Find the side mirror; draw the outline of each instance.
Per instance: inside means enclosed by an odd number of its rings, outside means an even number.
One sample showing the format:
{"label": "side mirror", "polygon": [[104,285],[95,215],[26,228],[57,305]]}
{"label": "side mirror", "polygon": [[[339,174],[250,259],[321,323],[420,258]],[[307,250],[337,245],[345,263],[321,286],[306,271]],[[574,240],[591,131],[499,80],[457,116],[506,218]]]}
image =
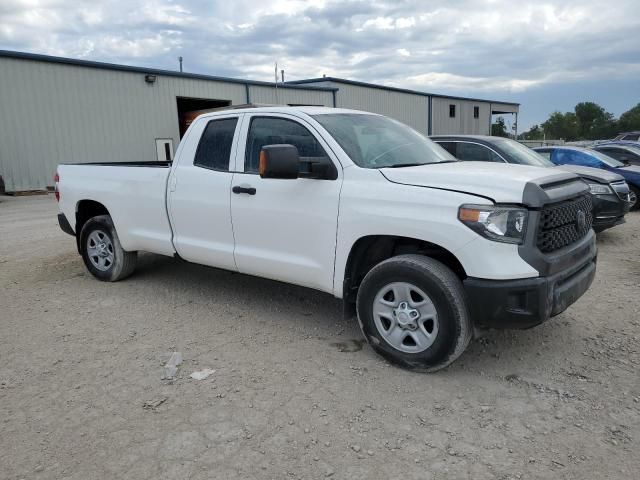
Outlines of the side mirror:
{"label": "side mirror", "polygon": [[298,151],[295,146],[288,144],[275,144],[273,145],[264,145],[260,153],[259,160],[259,173],[262,178],[287,179],[298,179],[300,171],[300,160]]}

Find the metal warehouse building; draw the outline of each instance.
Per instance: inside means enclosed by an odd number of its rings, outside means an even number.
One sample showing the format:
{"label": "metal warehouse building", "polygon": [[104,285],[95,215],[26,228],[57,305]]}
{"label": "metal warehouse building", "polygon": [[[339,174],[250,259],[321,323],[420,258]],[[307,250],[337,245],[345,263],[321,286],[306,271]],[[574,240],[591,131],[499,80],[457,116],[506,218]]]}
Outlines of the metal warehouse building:
{"label": "metal warehouse building", "polygon": [[328,77],[278,84],[263,82],[134,67],[0,50],[0,174],[7,192],[49,189],[58,163],[106,162],[171,159],[181,137],[191,121],[200,111],[223,106],[252,103],[265,104],[317,105],[365,110],[390,116],[426,134],[462,133],[473,134],[490,134],[492,114],[518,113],[518,104],[438,95]]}

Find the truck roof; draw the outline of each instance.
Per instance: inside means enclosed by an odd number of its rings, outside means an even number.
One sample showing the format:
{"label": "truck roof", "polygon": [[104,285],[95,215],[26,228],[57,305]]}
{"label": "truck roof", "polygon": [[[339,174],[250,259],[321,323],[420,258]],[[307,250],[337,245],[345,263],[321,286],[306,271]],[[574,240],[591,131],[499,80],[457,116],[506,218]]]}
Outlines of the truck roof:
{"label": "truck roof", "polygon": [[378,115],[370,112],[355,110],[329,107],[319,106],[297,106],[275,105],[238,105],[236,106],[222,107],[214,111],[203,114],[203,116],[214,116],[226,113],[230,111],[237,113],[303,113],[309,115],[336,114],[361,114]]}

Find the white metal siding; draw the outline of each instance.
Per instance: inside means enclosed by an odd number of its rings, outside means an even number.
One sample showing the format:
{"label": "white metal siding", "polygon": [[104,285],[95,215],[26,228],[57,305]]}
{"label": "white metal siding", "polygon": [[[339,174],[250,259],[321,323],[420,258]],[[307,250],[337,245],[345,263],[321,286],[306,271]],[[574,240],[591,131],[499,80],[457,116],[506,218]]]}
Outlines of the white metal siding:
{"label": "white metal siding", "polygon": [[428,134],[428,97],[420,95],[413,94],[349,84],[326,81],[313,84],[319,87],[329,87],[340,88],[336,95],[336,107],[367,111],[388,116],[404,123],[425,134]]}
{"label": "white metal siding", "polygon": [[[433,97],[432,104],[432,113],[433,127],[432,134],[436,135],[441,134],[467,134],[490,135],[490,104],[486,102],[454,99],[449,98]],[[450,118],[449,114],[449,110],[450,105],[455,105],[456,110],[455,118]],[[474,119],[474,106],[479,107],[479,117]]]}
{"label": "white metal siding", "polygon": [[495,103],[491,103],[492,109],[494,112],[507,113],[518,113],[520,108],[516,105],[510,104],[497,103],[493,102]]}
{"label": "white metal siding", "polygon": [[313,87],[306,90],[286,88],[280,88],[276,89],[272,87],[264,86],[250,85],[250,99],[251,103],[263,104],[296,105],[311,105],[333,107],[333,96],[332,92],[319,90],[313,91]]}
{"label": "white metal siding", "polygon": [[[246,104],[246,86],[241,83],[175,77],[158,75],[155,84],[147,84],[142,73],[93,68],[49,62],[0,57],[0,169],[7,191],[36,190],[53,185],[53,176],[58,163],[149,161],[156,160],[156,138],[172,139],[176,149],[180,139],[176,97],[185,97],[226,100],[234,104]],[[284,103],[302,103],[332,105],[332,92],[310,89],[282,89],[277,93]],[[253,87],[253,102],[276,103],[268,98],[270,87]]]}

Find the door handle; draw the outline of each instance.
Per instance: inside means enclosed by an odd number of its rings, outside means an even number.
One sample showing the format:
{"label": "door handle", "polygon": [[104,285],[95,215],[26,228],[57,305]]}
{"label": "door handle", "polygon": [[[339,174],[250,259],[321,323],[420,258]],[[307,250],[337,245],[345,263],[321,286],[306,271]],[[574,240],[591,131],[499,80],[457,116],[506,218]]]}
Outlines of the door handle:
{"label": "door handle", "polygon": [[233,193],[237,194],[241,194],[243,193],[251,195],[255,195],[256,193],[256,189],[252,187],[237,186],[233,186],[232,191]]}

